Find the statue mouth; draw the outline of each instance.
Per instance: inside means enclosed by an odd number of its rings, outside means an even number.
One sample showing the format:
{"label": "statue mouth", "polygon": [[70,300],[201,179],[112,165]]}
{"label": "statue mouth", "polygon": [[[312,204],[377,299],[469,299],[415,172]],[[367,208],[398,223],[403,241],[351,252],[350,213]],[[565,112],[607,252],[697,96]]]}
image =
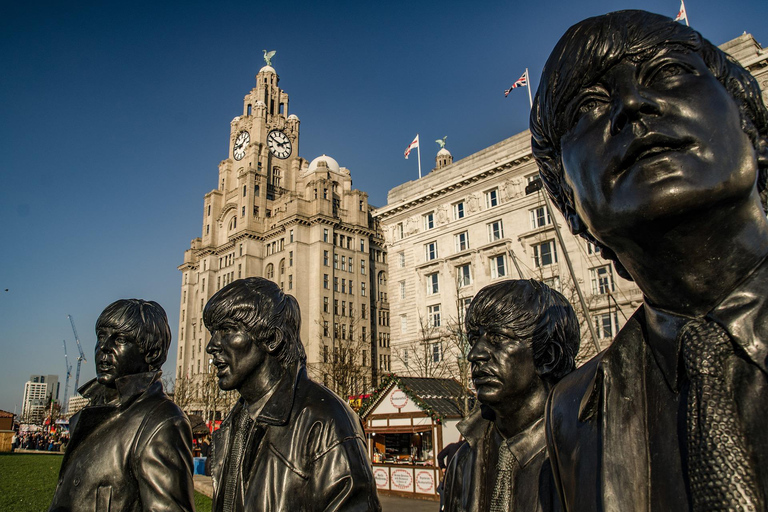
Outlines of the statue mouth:
{"label": "statue mouth", "polygon": [[498,383],[499,381],[498,377],[490,371],[484,370],[481,370],[472,372],[472,378],[475,386],[480,386],[491,383]]}
{"label": "statue mouth", "polygon": [[636,139],[630,143],[620,162],[617,170],[617,174],[621,174],[640,161],[651,159],[660,155],[672,152],[682,152],[688,150],[695,144],[690,138],[684,138],[680,139],[657,133],[653,133],[646,136]]}

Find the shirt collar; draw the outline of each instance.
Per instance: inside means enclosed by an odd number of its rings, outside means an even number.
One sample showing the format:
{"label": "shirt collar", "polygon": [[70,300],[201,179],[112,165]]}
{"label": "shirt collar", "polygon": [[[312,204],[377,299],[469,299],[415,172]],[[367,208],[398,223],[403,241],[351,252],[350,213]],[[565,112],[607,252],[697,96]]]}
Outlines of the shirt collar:
{"label": "shirt collar", "polygon": [[[763,372],[768,373],[768,297],[765,292],[768,285],[768,259],[764,259],[746,278],[704,317],[708,320],[714,321],[722,326],[752,362],[758,366]],[[681,369],[681,346],[678,334],[684,325],[693,318],[680,315],[651,306],[646,300],[645,307],[648,342],[654,357],[669,387],[675,392],[679,390],[679,380]]]}
{"label": "shirt collar", "polygon": [[498,431],[497,431],[502,438],[502,442],[505,443],[521,467],[525,467],[535,456],[544,450],[546,446],[545,438],[544,417],[540,418],[521,432],[508,439],[504,439]]}

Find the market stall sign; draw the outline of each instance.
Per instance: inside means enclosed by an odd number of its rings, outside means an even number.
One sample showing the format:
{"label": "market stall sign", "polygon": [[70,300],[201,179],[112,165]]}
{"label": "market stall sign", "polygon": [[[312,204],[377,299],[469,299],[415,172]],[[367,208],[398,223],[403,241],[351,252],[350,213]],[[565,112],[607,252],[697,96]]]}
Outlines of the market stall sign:
{"label": "market stall sign", "polygon": [[399,389],[395,389],[390,396],[390,401],[393,406],[398,409],[402,409],[408,402],[408,397],[403,391]]}

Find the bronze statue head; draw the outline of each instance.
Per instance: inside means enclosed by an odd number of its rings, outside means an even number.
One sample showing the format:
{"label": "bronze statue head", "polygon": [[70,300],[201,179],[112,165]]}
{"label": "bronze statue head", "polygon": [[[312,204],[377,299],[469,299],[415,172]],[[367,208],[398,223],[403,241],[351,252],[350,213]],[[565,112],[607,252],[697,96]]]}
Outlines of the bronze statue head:
{"label": "bronze statue head", "polygon": [[275,283],[263,278],[253,277],[238,280],[224,287],[211,297],[203,310],[203,321],[213,336],[205,349],[213,356],[213,364],[218,368],[219,386],[223,389],[240,389],[240,385],[258,371],[267,357],[274,358],[285,369],[293,367],[297,362],[304,365],[306,357],[300,337],[300,310],[295,298],[282,292]]}
{"label": "bronze statue head", "polygon": [[618,274],[630,278],[611,250],[611,241],[643,232],[642,225],[659,218],[671,218],[759,192],[765,205],[768,176],[768,115],[756,81],[744,68],[692,29],[663,16],[641,11],[621,11],[584,20],[570,28],[557,44],[545,66],[531,116],[532,148],[544,183],[574,234],[578,234],[599,245],[604,256],[615,261]]}
{"label": "bronze statue head", "polygon": [[157,302],[138,299],[121,299],[106,307],[96,322],[97,343],[95,349],[95,357],[98,382],[114,389],[116,379],[133,374],[159,370],[166,359],[171,340],[171,333],[165,311]]}
{"label": "bronze statue head", "polygon": [[506,280],[485,287],[479,291],[472,301],[467,311],[466,328],[472,348],[467,358],[472,364],[472,373],[479,400],[486,404],[500,403],[524,395],[530,391],[534,379],[541,380],[546,387],[553,385],[575,368],[575,358],[580,342],[578,321],[573,309],[563,295],[536,280]]}

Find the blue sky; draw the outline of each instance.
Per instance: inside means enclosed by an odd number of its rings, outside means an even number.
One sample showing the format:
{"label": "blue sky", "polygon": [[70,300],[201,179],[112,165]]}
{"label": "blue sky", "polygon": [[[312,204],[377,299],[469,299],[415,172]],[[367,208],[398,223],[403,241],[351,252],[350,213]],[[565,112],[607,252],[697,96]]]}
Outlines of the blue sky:
{"label": "blue sky", "polygon": [[[254,76],[263,65],[262,49],[278,50],[272,62],[291,101],[289,111],[301,119],[301,156],[311,160],[324,152],[352,171],[354,186],[369,193],[372,205],[384,205],[388,190],[417,176],[417,162],[401,155],[416,133],[421,135],[423,169],[431,169],[438,146],[431,141],[447,135],[447,147],[458,160],[527,128],[528,98],[523,88],[504,98],[503,91],[529,67],[534,89],[547,55],[566,28],[586,17],[620,9],[640,8],[675,16],[680,0],[638,2],[589,0],[577,2],[544,0],[535,2],[251,2],[60,2],[4,5],[0,23],[0,216],[3,225],[0,266],[0,409],[20,412],[23,387],[30,374],[59,374],[63,386],[65,375],[62,342],[66,338],[71,362],[77,353],[67,315],[73,315],[88,362],[83,364],[80,383],[93,377],[94,322],[103,308],[117,298],[136,297],[159,301],[168,313],[174,339],[165,368],[172,372],[175,361],[181,275],[177,268],[191,239],[201,234],[203,194],[216,187],[217,164],[227,157],[230,120],[241,113],[243,96],[254,86]],[[688,1],[690,24],[717,45],[748,31],[768,46],[768,3],[764,0]]]}

